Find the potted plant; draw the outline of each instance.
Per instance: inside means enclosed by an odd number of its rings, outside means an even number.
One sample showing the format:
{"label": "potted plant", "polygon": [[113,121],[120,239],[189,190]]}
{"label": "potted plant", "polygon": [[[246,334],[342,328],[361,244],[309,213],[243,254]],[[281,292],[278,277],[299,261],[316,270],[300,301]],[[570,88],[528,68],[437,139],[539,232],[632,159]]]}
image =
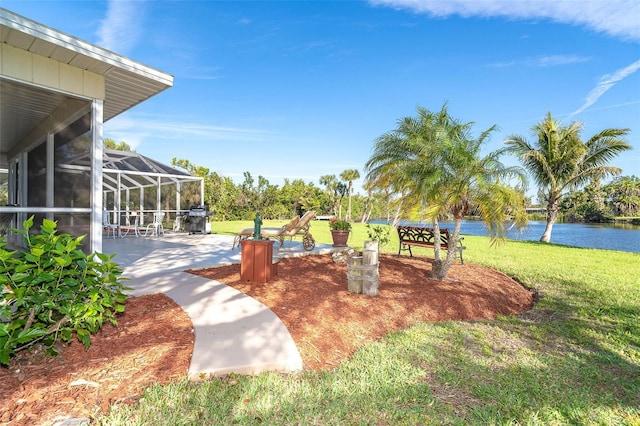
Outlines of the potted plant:
{"label": "potted plant", "polygon": [[333,247],[343,247],[347,246],[347,242],[351,228],[351,224],[347,221],[333,217],[330,219],[329,224],[332,235],[333,243]]}

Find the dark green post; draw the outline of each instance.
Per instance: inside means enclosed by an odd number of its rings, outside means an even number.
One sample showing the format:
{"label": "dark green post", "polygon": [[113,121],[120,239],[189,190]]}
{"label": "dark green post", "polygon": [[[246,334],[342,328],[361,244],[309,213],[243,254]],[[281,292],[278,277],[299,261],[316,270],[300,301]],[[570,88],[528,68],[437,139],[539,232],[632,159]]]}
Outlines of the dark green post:
{"label": "dark green post", "polygon": [[260,240],[261,229],[262,221],[258,212],[257,211],[255,216],[254,223],[254,234],[253,239],[256,240]]}

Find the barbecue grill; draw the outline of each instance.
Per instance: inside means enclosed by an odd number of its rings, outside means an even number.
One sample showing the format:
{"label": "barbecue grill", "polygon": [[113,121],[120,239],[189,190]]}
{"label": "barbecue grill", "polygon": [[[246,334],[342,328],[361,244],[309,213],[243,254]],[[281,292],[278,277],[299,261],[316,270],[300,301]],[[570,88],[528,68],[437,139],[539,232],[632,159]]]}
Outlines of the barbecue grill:
{"label": "barbecue grill", "polygon": [[210,214],[209,211],[208,205],[201,205],[199,206],[191,206],[188,215],[188,224],[189,234],[201,233],[202,234],[210,233],[210,226],[208,218]]}

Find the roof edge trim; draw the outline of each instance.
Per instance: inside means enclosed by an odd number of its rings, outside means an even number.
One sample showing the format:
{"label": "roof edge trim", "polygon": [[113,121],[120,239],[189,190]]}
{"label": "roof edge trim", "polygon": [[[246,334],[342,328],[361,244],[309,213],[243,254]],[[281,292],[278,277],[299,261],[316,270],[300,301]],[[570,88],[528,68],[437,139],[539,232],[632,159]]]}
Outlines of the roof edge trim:
{"label": "roof edge trim", "polygon": [[168,86],[173,86],[173,76],[154,68],[150,67],[126,57],[113,52],[33,21],[27,18],[9,11],[0,7],[0,24],[67,49],[86,56],[103,62],[118,68],[152,79]]}

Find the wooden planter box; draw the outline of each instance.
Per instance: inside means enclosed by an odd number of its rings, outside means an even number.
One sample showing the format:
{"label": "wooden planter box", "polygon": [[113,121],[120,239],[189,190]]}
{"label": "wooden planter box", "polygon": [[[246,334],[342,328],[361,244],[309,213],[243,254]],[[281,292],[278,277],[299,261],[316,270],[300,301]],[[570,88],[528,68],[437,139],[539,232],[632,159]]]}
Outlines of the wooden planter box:
{"label": "wooden planter box", "polygon": [[274,241],[268,240],[245,240],[240,241],[241,249],[241,280],[259,282],[263,283],[268,282],[275,273],[272,261],[273,257],[273,247]]}

